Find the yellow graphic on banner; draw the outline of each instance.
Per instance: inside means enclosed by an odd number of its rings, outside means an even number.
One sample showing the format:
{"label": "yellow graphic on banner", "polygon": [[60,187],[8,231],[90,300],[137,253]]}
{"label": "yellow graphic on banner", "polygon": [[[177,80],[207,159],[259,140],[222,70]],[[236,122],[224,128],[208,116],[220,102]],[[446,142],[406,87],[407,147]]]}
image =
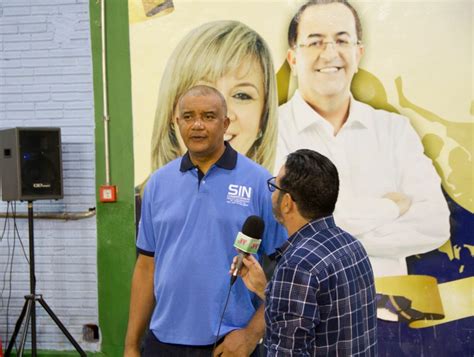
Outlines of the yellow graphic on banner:
{"label": "yellow graphic on banner", "polygon": [[[376,278],[375,282],[377,293],[386,295],[390,297],[390,307],[399,315],[406,319],[410,327],[415,328],[424,328],[438,325],[460,319],[474,316],[474,277],[462,279],[438,285],[435,278],[429,276],[413,275],[407,276],[399,276]],[[400,306],[394,297],[402,296],[409,301],[405,306]],[[412,314],[414,310],[417,314]]]}
{"label": "yellow graphic on banner", "polygon": [[[444,316],[443,306],[436,279],[430,276],[416,275],[410,275],[406,276],[394,276],[375,278],[376,292],[388,296],[387,309],[392,311],[400,315],[409,322],[416,319],[442,319]],[[378,309],[383,308],[379,304]],[[403,300],[396,297],[403,297]]]}
{"label": "yellow graphic on banner", "polygon": [[174,10],[174,5],[172,0],[143,0],[139,1],[133,0],[129,0],[128,4],[129,6],[129,23],[132,24],[148,20],[153,17],[162,16],[168,14]]}
{"label": "yellow graphic on banner", "polygon": [[438,285],[439,291],[444,309],[444,318],[437,320],[430,320],[428,319],[411,322],[409,327],[416,328],[422,328],[434,326],[465,318],[474,316],[474,277],[470,277],[468,278],[462,279]]}

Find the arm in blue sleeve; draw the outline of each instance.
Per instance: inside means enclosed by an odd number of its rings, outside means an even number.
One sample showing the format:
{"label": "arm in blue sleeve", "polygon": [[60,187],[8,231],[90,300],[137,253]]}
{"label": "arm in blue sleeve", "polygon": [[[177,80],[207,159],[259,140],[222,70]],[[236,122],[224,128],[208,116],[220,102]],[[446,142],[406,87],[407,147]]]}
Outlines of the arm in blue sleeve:
{"label": "arm in blue sleeve", "polygon": [[[154,182],[151,178],[147,184],[143,196],[142,200],[141,213],[137,243],[137,248],[142,254],[150,256],[154,255],[156,242],[153,227],[153,216],[152,212],[153,190]],[[148,252],[154,254],[145,254]]]}

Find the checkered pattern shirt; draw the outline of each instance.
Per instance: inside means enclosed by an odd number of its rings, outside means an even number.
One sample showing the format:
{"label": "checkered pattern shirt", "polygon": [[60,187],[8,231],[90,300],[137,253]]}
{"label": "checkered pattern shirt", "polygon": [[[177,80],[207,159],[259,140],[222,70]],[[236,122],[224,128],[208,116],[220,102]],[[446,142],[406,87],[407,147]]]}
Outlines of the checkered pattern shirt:
{"label": "checkered pattern shirt", "polygon": [[310,222],[289,238],[277,252],[277,265],[272,279],[266,288],[266,301],[265,318],[267,329],[265,340],[268,356],[377,356],[376,331],[376,314],[375,291],[373,273],[367,254],[359,241],[335,225],[333,217],[330,216]]}

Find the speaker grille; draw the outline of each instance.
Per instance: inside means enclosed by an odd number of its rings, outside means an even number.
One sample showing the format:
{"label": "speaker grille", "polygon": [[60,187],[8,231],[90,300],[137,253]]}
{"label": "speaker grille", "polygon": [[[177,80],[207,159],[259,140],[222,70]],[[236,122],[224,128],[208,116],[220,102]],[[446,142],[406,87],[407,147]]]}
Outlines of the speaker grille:
{"label": "speaker grille", "polygon": [[61,195],[61,179],[59,163],[60,161],[60,142],[58,132],[50,131],[20,131],[19,139],[20,149],[22,183],[21,188],[22,196],[33,196],[37,195],[42,196],[51,196]]}
{"label": "speaker grille", "polygon": [[3,154],[2,185],[3,200],[26,200],[49,199],[58,199],[63,197],[60,128],[16,128],[6,130],[1,132]]}

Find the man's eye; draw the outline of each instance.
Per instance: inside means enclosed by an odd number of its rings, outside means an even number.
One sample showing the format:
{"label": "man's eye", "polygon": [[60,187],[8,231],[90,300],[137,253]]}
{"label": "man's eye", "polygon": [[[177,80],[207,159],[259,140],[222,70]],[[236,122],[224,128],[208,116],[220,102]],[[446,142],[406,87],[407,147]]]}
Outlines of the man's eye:
{"label": "man's eye", "polygon": [[239,100],[250,100],[254,98],[252,96],[248,94],[243,92],[240,92],[233,95],[233,98],[235,98]]}
{"label": "man's eye", "polygon": [[343,39],[337,39],[336,41],[336,45],[341,46],[345,46],[349,45],[349,40]]}
{"label": "man's eye", "polygon": [[312,47],[319,48],[323,46],[323,41],[321,40],[317,41],[313,41],[309,43],[308,42],[308,47]]}

